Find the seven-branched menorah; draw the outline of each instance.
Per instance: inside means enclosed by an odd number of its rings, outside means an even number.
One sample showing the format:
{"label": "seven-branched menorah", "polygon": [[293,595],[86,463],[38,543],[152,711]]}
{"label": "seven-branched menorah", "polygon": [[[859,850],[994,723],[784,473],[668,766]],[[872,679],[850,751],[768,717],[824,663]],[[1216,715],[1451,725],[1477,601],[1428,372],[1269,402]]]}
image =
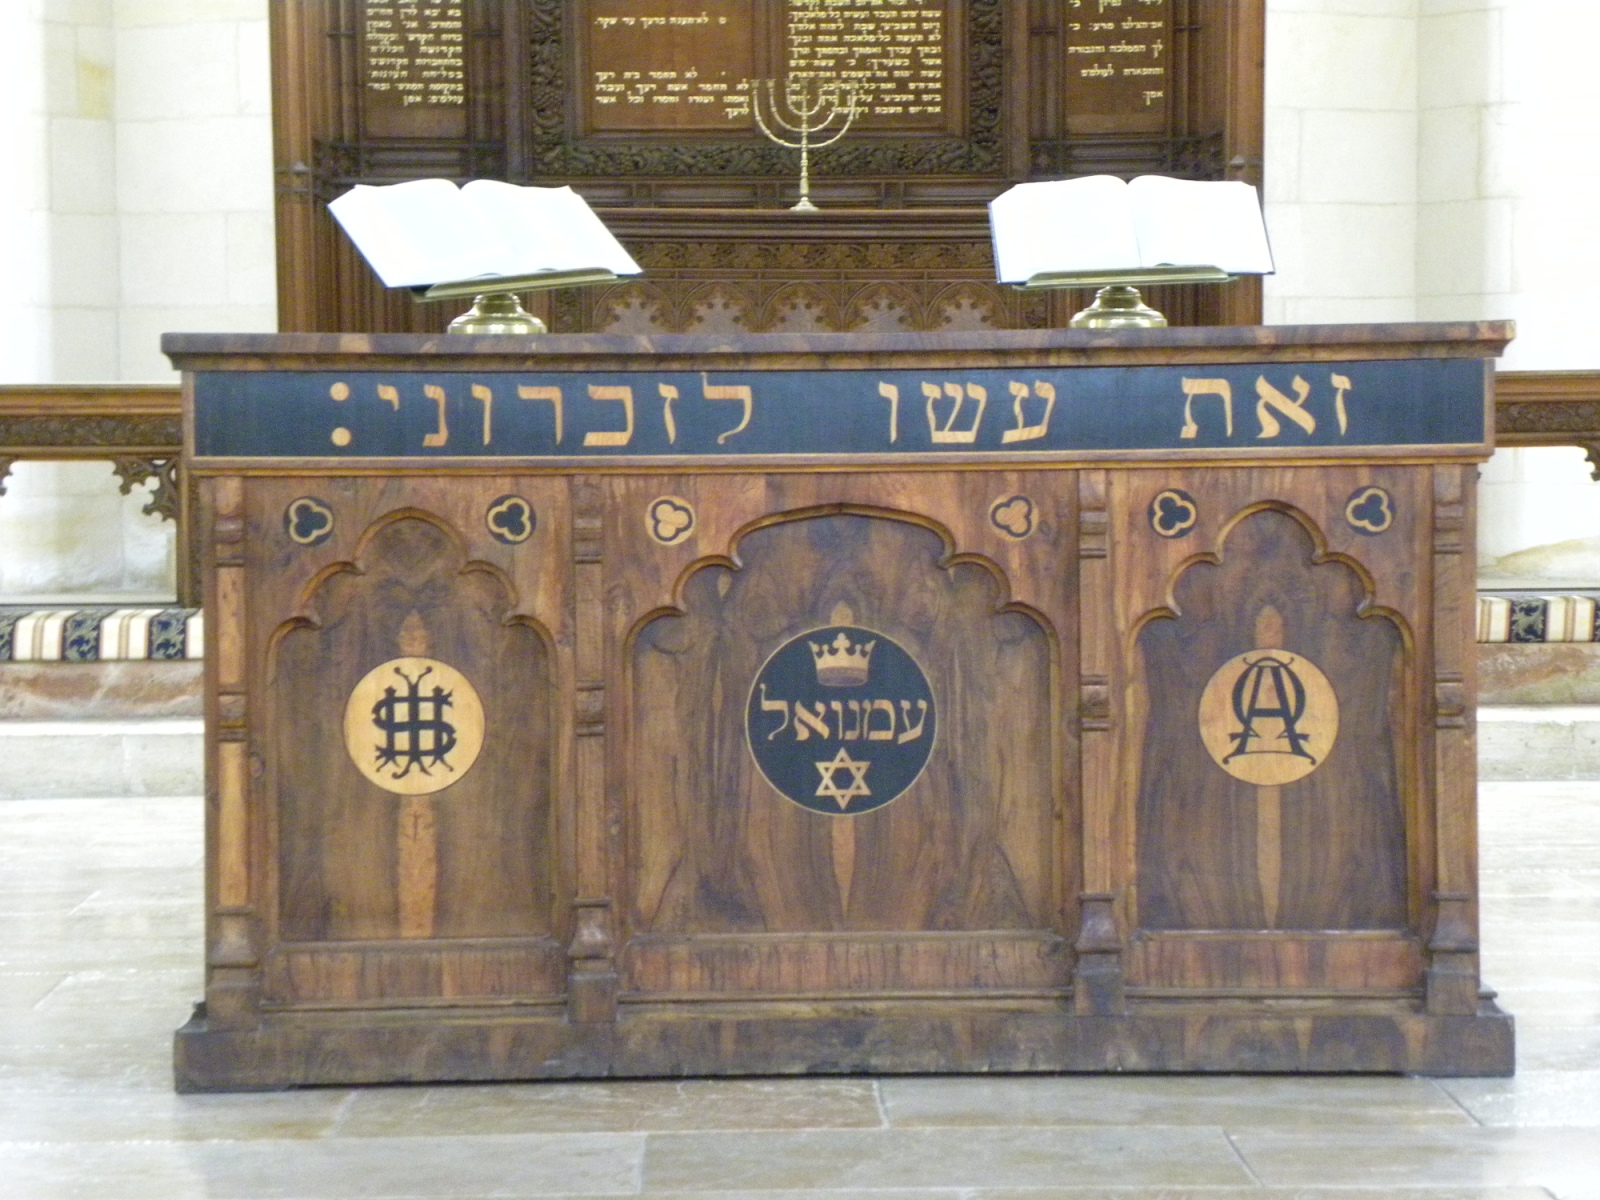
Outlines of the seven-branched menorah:
{"label": "seven-branched menorah", "polygon": [[[800,151],[800,195],[791,211],[807,212],[818,211],[810,198],[810,151],[833,145],[846,134],[858,114],[858,96],[855,90],[835,81],[790,77],[784,81],[782,105],[779,100],[776,80],[749,80],[751,108],[761,132],[777,145]],[[782,131],[799,135],[797,140],[786,140]],[[771,117],[772,125],[763,114],[763,92],[765,105]],[[831,127],[842,117],[837,130]]]}

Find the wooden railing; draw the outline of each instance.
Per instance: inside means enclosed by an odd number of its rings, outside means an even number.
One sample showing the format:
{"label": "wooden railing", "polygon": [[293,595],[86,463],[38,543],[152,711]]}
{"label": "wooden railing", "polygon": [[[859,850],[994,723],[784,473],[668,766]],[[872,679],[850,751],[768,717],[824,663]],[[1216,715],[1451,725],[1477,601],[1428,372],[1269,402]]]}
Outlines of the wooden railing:
{"label": "wooden railing", "polygon": [[[178,532],[178,600],[185,605],[197,604],[199,573],[187,483],[181,467],[182,438],[181,393],[176,385],[0,385],[0,496],[12,463],[22,459],[109,459],[127,491],[153,477],[158,483],[146,511],[176,522]],[[1495,379],[1496,444],[1503,446],[1573,445],[1583,447],[1600,481],[1600,371],[1576,372],[1500,372]]]}
{"label": "wooden railing", "polygon": [[13,464],[20,460],[110,460],[126,495],[138,484],[154,479],[157,487],[144,510],[177,525],[176,585],[179,604],[198,605],[199,575],[189,491],[182,467],[182,397],[177,385],[85,384],[41,384],[37,385],[0,385],[0,496]]}
{"label": "wooden railing", "polygon": [[1582,446],[1593,469],[1592,477],[1600,481],[1600,371],[1576,371],[1572,372],[1498,372],[1495,378],[1495,439],[1498,446]]}

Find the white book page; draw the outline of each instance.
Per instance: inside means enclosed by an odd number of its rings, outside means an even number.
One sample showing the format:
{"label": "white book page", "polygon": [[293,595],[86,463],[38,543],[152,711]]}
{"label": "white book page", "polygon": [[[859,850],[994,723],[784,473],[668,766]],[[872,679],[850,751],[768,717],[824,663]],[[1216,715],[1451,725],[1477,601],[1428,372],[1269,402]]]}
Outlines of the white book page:
{"label": "white book page", "polygon": [[991,202],[990,209],[998,277],[1001,282],[1024,282],[1036,274],[1045,273],[1131,269],[1140,265],[1138,240],[1135,235],[1125,182],[1115,177],[1105,175],[1017,185]]}
{"label": "white book page", "polygon": [[1247,183],[1181,180],[1157,176],[1141,176],[1128,186],[1140,246],[1142,266],[1213,266],[1233,274],[1272,274],[1274,268],[1256,189]]}
{"label": "white book page", "polygon": [[639,274],[640,269],[579,194],[568,187],[554,188],[521,187],[492,180],[476,180],[465,185],[461,194],[487,233],[504,244],[504,256],[496,262],[495,274],[524,275],[547,271],[566,271],[601,268],[618,275]]}
{"label": "white book page", "polygon": [[428,179],[387,186],[358,185],[329,204],[329,209],[383,283],[389,287],[423,286],[469,278],[494,271],[495,259],[503,253],[492,240],[486,239],[479,223],[467,218],[460,191],[448,180]]}

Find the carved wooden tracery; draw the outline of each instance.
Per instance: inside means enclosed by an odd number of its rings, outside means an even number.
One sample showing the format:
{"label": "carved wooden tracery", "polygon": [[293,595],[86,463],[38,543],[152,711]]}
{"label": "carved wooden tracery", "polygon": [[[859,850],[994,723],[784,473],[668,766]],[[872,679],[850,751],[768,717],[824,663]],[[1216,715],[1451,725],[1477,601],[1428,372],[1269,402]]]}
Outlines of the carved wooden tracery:
{"label": "carved wooden tracery", "polygon": [[[384,292],[328,216],[324,205],[351,185],[436,176],[572,185],[586,196],[645,267],[650,293],[599,289],[539,297],[537,307],[558,332],[639,328],[641,296],[651,296],[648,329],[1016,328],[1060,325],[1080,304],[1081,296],[1024,297],[994,284],[984,205],[1007,187],[1024,180],[1094,173],[1154,173],[1260,181],[1262,0],[1142,0],[1097,7],[1112,38],[1158,53],[1162,71],[1138,100],[1137,81],[1117,80],[1116,102],[1096,102],[1092,74],[1124,59],[1082,54],[1091,24],[1072,0],[928,0],[941,17],[949,117],[937,128],[922,118],[874,117],[813,160],[813,191],[824,212],[806,218],[784,211],[794,198],[796,155],[770,144],[751,127],[597,131],[586,126],[589,39],[602,0],[506,0],[426,5],[460,18],[464,104],[404,106],[370,87],[369,10],[398,11],[375,0],[286,0],[272,6],[281,329],[436,332],[455,310]],[[1154,301],[1179,324],[1250,322],[1259,319],[1259,291],[1252,282],[1201,291],[1164,288]],[[753,0],[720,8],[748,25],[760,69],[781,72],[784,23],[797,0]],[[707,322],[693,300],[710,282],[721,285],[727,306]],[[812,303],[797,317],[771,302],[802,282]],[[688,12],[677,0],[655,0],[640,12]],[[877,281],[897,285],[863,303],[862,287]],[[764,261],[738,264],[741,252]]]}

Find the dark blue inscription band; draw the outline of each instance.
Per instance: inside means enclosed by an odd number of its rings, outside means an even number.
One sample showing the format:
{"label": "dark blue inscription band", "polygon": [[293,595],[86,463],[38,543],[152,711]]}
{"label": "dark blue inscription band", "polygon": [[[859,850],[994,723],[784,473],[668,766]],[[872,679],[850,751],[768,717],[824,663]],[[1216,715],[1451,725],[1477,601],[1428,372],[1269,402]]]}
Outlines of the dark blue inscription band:
{"label": "dark blue inscription band", "polygon": [[793,455],[1055,454],[1092,451],[1259,449],[1269,447],[1394,447],[1480,444],[1485,440],[1484,367],[1476,358],[1332,363],[1029,369],[676,372],[377,373],[201,372],[194,377],[196,455],[229,458],[703,458]]}

